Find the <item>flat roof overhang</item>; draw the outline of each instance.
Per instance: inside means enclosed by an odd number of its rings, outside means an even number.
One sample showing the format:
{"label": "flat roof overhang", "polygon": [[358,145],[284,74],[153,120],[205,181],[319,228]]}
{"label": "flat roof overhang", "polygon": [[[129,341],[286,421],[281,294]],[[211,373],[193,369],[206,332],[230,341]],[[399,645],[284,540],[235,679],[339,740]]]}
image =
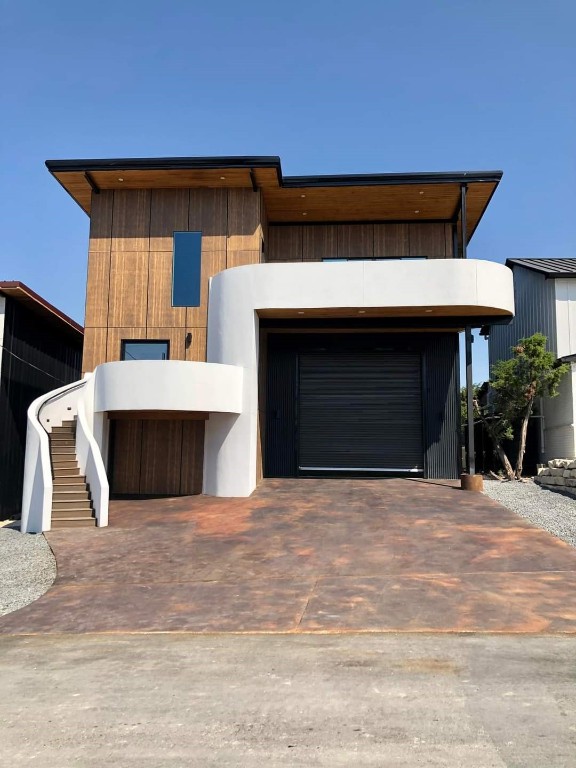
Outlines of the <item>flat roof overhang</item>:
{"label": "flat roof overhang", "polygon": [[46,161],[46,167],[86,213],[90,214],[92,194],[109,189],[245,188],[262,191],[269,223],[276,224],[379,221],[456,222],[459,216],[462,184],[467,184],[467,233],[470,240],[502,176],[502,171],[473,171],[425,173],[283,176],[279,156],[251,156],[241,157],[140,158],[106,159],[53,160]]}
{"label": "flat roof overhang", "polygon": [[25,284],[19,281],[0,281],[0,294],[8,296],[22,304],[41,317],[44,322],[47,322],[60,330],[70,334],[81,344],[83,339],[84,333],[83,327],[38,294]]}

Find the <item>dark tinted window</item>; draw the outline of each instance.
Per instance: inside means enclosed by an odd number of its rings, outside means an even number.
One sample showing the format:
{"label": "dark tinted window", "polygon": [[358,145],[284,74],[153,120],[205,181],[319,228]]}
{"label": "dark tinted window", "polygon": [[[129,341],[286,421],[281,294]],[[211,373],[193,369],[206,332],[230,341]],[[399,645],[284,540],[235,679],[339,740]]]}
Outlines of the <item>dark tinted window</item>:
{"label": "dark tinted window", "polygon": [[173,257],[172,307],[200,306],[201,256],[201,232],[174,232]]}
{"label": "dark tinted window", "polygon": [[145,341],[135,340],[133,341],[123,341],[122,346],[122,360],[168,360],[169,346],[168,341]]}

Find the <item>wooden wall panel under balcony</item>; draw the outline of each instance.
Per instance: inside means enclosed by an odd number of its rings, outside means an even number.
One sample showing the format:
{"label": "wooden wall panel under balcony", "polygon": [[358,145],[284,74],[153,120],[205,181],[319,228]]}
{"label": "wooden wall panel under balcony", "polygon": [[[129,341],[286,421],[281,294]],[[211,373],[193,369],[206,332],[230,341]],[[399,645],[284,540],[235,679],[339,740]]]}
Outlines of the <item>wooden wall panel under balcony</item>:
{"label": "wooden wall panel under balcony", "polygon": [[454,243],[453,234],[453,225],[448,223],[444,225],[445,233],[445,254],[446,258],[454,258],[453,247]]}
{"label": "wooden wall panel under balcony", "polygon": [[252,251],[261,249],[262,236],[261,217],[261,193],[248,189],[228,189],[227,251]]}
{"label": "wooden wall panel under balcony", "polygon": [[213,251],[225,251],[228,228],[228,193],[226,189],[190,189],[190,195],[188,231],[202,231],[202,252]]}
{"label": "wooden wall panel under balcony", "polygon": [[208,251],[202,253],[201,270],[201,305],[198,307],[190,307],[186,308],[186,325],[192,327],[199,327],[207,325],[208,287],[210,278],[222,271],[226,269],[226,251]]}
{"label": "wooden wall panel under balcony", "polygon": [[93,328],[87,327],[84,332],[83,360],[82,361],[82,372],[84,373],[93,371],[95,367],[107,361],[107,340],[108,330],[106,327],[102,328]]}
{"label": "wooden wall panel under balcony", "polygon": [[85,312],[85,326],[94,327],[105,327],[108,323],[110,280],[110,267],[111,255],[109,251],[89,251],[88,260]]}
{"label": "wooden wall panel under balcony", "polygon": [[184,421],[182,427],[182,453],[180,483],[180,493],[185,495],[202,494],[204,443],[205,425],[204,421]]}
{"label": "wooden wall panel under balcony", "polygon": [[352,225],[339,225],[337,235],[337,257],[350,259],[357,258],[372,258],[374,253],[374,226],[371,224],[356,224]]}
{"label": "wooden wall panel under balcony", "polygon": [[282,226],[278,227],[269,227],[268,240],[266,248],[266,262],[291,262],[302,261],[303,257],[303,227],[299,226]]}
{"label": "wooden wall panel under balcony", "polygon": [[116,251],[147,251],[149,247],[151,190],[147,189],[137,190],[115,190],[114,195],[114,201],[112,227],[112,237],[114,241],[112,247]]}
{"label": "wooden wall panel under balcony", "polygon": [[90,221],[90,251],[111,251],[112,223],[114,195],[114,191],[103,191],[97,194],[93,192],[92,197]]}
{"label": "wooden wall panel under balcony", "polygon": [[173,251],[173,232],[178,231],[188,231],[189,203],[190,194],[188,189],[175,189],[173,190],[152,190],[150,208],[150,242],[149,247],[151,251]]}
{"label": "wooden wall panel under balcony", "polygon": [[147,284],[148,280],[148,252],[128,251],[113,251],[111,258],[110,281],[109,314],[108,322],[109,326],[132,326],[137,327],[146,325]]}
{"label": "wooden wall panel under balcony", "polygon": [[178,495],[180,491],[181,457],[182,449],[182,430],[183,422],[179,420],[144,420],[142,424],[142,445],[140,475],[140,494]]}
{"label": "wooden wall panel under balcony", "polygon": [[136,495],[140,493],[140,483],[142,440],[142,420],[124,420],[114,422],[112,437],[113,441],[112,474],[111,491],[116,494],[132,494]]}
{"label": "wooden wall panel under balcony", "polygon": [[150,252],[149,257],[147,315],[146,325],[156,327],[182,327],[186,325],[186,307],[172,307],[172,278],[173,256],[172,251],[164,251],[160,252]]}
{"label": "wooden wall panel under balcony", "polygon": [[251,264],[258,264],[261,260],[261,250],[242,250],[236,251],[228,250],[226,259],[226,268],[231,268]]}
{"label": "wooden wall panel under balcony", "polygon": [[192,333],[192,339],[191,344],[185,349],[185,359],[189,361],[197,361],[202,362],[206,361],[207,332],[206,327],[188,327],[186,331]]}
{"label": "wooden wall panel under balcony", "polygon": [[411,257],[446,258],[446,248],[445,223],[424,223],[410,223],[410,255]]}
{"label": "wooden wall panel under balcony", "polygon": [[337,258],[338,250],[338,227],[335,225],[313,225],[313,226],[303,226],[303,261],[321,261],[325,259]]}
{"label": "wooden wall panel under balcony", "polygon": [[374,258],[391,258],[408,257],[410,253],[409,247],[410,245],[409,234],[410,224],[404,223],[383,223],[374,225]]}

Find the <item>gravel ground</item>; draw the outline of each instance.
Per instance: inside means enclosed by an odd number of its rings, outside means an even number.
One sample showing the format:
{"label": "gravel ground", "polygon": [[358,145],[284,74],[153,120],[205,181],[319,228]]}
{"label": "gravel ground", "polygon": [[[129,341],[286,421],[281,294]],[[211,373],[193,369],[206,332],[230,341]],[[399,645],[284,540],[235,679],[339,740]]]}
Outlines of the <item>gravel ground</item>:
{"label": "gravel ground", "polygon": [[576,547],[576,500],[557,492],[544,489],[530,480],[526,482],[501,482],[485,478],[484,487],[485,494],[535,525],[550,532],[571,545]]}
{"label": "gravel ground", "polygon": [[56,566],[53,554],[44,536],[39,534],[23,534],[17,529],[11,526],[0,527],[0,615],[6,614],[28,605],[47,591],[56,577]]}

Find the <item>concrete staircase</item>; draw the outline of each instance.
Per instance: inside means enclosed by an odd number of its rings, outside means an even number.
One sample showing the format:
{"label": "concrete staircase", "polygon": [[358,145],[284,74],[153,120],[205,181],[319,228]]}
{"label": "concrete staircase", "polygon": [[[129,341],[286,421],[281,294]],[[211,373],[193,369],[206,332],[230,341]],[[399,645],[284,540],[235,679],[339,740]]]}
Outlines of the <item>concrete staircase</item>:
{"label": "concrete staircase", "polygon": [[49,435],[53,482],[52,521],[51,528],[95,526],[96,522],[90,494],[90,490],[85,477],[80,474],[75,452],[75,442],[76,420],[64,421],[61,426],[53,427]]}

